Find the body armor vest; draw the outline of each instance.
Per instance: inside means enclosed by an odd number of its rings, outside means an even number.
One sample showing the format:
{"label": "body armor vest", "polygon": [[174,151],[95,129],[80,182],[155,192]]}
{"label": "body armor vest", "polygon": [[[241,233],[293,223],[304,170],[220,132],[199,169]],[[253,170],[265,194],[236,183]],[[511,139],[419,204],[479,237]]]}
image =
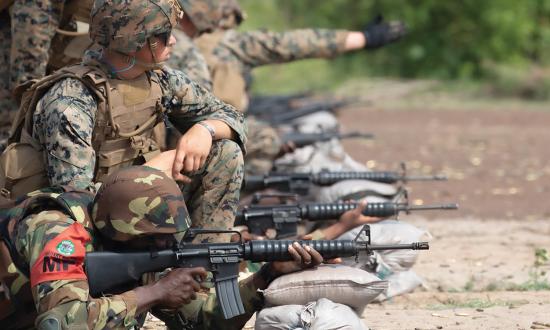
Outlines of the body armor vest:
{"label": "body armor vest", "polygon": [[160,152],[159,147],[165,141],[156,142],[161,136],[154,137],[154,131],[164,132],[165,127],[163,121],[165,110],[161,103],[162,91],[156,74],[147,73],[134,81],[126,81],[110,79],[97,67],[85,65],[75,65],[61,70],[33,84],[23,95],[20,107],[10,133],[10,144],[0,158],[0,192],[4,197],[11,198],[21,196],[31,191],[49,186],[45,169],[46,154],[41,145],[32,135],[33,124],[32,119],[38,101],[56,82],[68,78],[79,79],[96,98],[98,105],[92,138],[93,147],[96,152],[96,165],[94,181],[101,182],[104,177],[121,167],[142,164]]}
{"label": "body armor vest", "polygon": [[[85,228],[92,228],[90,214],[94,195],[89,192],[79,190],[69,187],[57,187],[46,189],[18,201],[13,201],[0,205],[0,278],[4,291],[4,297],[0,299],[0,329],[22,329],[31,327],[36,317],[36,312],[29,282],[29,265],[27,261],[22,259],[16,249],[13,240],[18,223],[30,215],[47,210],[56,210],[66,214],[73,219],[79,219]],[[73,205],[81,205],[85,214],[74,214]]]}

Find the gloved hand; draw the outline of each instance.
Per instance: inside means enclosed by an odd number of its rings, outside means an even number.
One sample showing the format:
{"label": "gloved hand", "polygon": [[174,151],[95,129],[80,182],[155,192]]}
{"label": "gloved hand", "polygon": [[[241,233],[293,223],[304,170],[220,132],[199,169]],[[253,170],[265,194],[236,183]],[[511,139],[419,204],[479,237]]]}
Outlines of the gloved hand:
{"label": "gloved hand", "polygon": [[398,21],[384,22],[382,15],[378,15],[373,21],[369,22],[363,32],[365,36],[366,42],[365,49],[373,49],[381,47],[389,43],[399,40],[403,36],[407,34],[407,28],[404,22]]}

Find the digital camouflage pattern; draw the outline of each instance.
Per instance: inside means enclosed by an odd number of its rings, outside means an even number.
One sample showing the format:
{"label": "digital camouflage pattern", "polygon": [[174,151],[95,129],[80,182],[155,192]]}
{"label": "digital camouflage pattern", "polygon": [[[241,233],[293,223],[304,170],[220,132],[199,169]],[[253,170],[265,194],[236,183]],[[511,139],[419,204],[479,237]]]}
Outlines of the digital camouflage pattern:
{"label": "digital camouflage pattern", "polygon": [[249,142],[247,145],[247,154],[245,160],[245,171],[246,175],[262,175],[267,173],[272,169],[274,160],[280,155],[282,145],[282,141],[277,130],[265,122],[256,119],[252,116],[248,116],[247,121],[249,129]]}
{"label": "digital camouflage pattern", "polygon": [[[187,173],[195,179],[192,184],[186,186],[184,192],[190,201],[189,207],[194,226],[209,226],[214,225],[219,228],[227,228],[232,226],[239,198],[239,189],[242,179],[242,154],[246,141],[246,128],[243,115],[217,99],[205,89],[190,80],[184,73],[164,67],[160,70],[148,71],[151,78],[159,82],[162,93],[162,106],[167,110],[167,119],[181,132],[185,132],[196,123],[208,119],[220,120],[230,126],[236,134],[236,142],[223,140],[215,142],[205,165],[198,173]],[[61,185],[70,184],[82,189],[94,190],[94,180],[97,156],[92,140],[98,109],[98,102],[92,92],[79,80],[68,78],[55,83],[38,102],[33,117],[32,136],[44,147],[47,175],[51,185]],[[83,64],[93,66],[107,73],[110,69],[101,62],[101,52],[89,50]],[[102,15],[107,15],[111,12],[101,11]],[[92,19],[101,19],[97,13]],[[116,20],[116,10],[113,14],[113,20]],[[221,160],[224,164],[216,164]],[[129,30],[125,33],[131,34]]]}
{"label": "digital camouflage pattern", "polygon": [[94,224],[103,237],[113,241],[123,242],[136,238],[158,234],[169,234],[184,233],[191,225],[184,198],[179,187],[176,182],[161,171],[147,166],[133,166],[116,171],[105,180],[96,194],[93,211]]}
{"label": "digital camouflage pattern", "polygon": [[214,31],[217,27],[222,15],[221,7],[220,5],[223,0],[177,0],[184,12],[189,18],[199,33]]}
{"label": "digital camouflage pattern", "polygon": [[7,140],[11,123],[11,119],[15,114],[17,110],[17,106],[15,102],[11,97],[10,86],[10,58],[11,36],[11,20],[8,11],[6,10],[0,12],[0,153],[7,145]]}
{"label": "digital camouflage pattern", "polygon": [[342,30],[312,29],[303,29],[283,32],[261,31],[251,31],[241,32],[234,30],[219,30],[213,33],[205,34],[194,40],[207,61],[212,78],[214,88],[213,93],[224,101],[235,106],[239,111],[245,111],[248,104],[248,97],[247,93],[250,86],[252,69],[259,66],[292,61],[309,58],[329,58],[345,52],[345,41],[348,31]]}
{"label": "digital camouflage pattern", "polygon": [[237,0],[221,0],[221,11],[222,17],[218,24],[218,28],[223,29],[230,29],[238,27],[246,18],[246,14],[244,13]]}
{"label": "digital camouflage pattern", "polygon": [[206,89],[212,92],[212,83],[210,77],[210,73],[205,59],[191,39],[181,30],[175,29],[171,32],[177,41],[173,48],[169,59],[166,64],[170,67],[186,73],[187,76],[193,81],[197,83]]}
{"label": "digital camouflage pattern", "polygon": [[176,5],[176,0],[167,1],[159,0],[135,1],[111,0],[95,0],[91,13],[90,38],[103,48],[120,52],[126,54],[140,50],[148,42],[150,38],[158,34],[169,33],[175,28],[182,13]]}

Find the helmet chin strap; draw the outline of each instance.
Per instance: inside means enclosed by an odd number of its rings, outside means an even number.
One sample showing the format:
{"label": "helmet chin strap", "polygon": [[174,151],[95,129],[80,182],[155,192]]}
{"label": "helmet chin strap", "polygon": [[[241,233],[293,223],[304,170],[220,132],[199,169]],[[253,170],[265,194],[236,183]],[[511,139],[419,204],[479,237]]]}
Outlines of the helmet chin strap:
{"label": "helmet chin strap", "polygon": [[159,69],[164,65],[165,61],[158,61],[156,54],[155,56],[155,51],[158,46],[158,41],[152,42],[150,37],[147,41],[149,47],[149,51],[153,60],[153,63],[144,62],[136,59],[134,58],[137,65],[147,70],[152,70]]}

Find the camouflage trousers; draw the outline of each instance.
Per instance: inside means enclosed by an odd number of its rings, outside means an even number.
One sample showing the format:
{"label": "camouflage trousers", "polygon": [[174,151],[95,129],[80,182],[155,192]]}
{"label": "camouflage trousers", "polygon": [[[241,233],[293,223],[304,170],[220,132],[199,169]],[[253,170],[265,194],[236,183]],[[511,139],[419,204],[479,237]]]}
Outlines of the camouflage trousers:
{"label": "camouflage trousers", "polygon": [[13,118],[18,107],[11,97],[10,86],[10,59],[11,37],[11,22],[8,10],[4,10],[3,12],[0,12],[0,153],[6,146],[7,140],[11,123],[11,118]]}
{"label": "camouflage trousers", "polygon": [[[239,201],[241,185],[243,180],[243,172],[244,168],[242,152],[238,144],[230,140],[220,140],[214,142],[209,155],[203,168],[191,175],[192,182],[183,186],[182,190],[190,214],[193,227],[205,229],[220,229],[227,230],[233,226]],[[229,235],[201,235],[194,242],[201,242],[207,240],[211,242],[229,242]]]}
{"label": "camouflage trousers", "polygon": [[247,118],[248,132],[248,141],[246,145],[247,153],[245,160],[245,171],[247,175],[260,175],[269,172],[273,166],[273,161],[276,159],[280,152],[282,142],[277,131],[266,123],[250,117]]}

